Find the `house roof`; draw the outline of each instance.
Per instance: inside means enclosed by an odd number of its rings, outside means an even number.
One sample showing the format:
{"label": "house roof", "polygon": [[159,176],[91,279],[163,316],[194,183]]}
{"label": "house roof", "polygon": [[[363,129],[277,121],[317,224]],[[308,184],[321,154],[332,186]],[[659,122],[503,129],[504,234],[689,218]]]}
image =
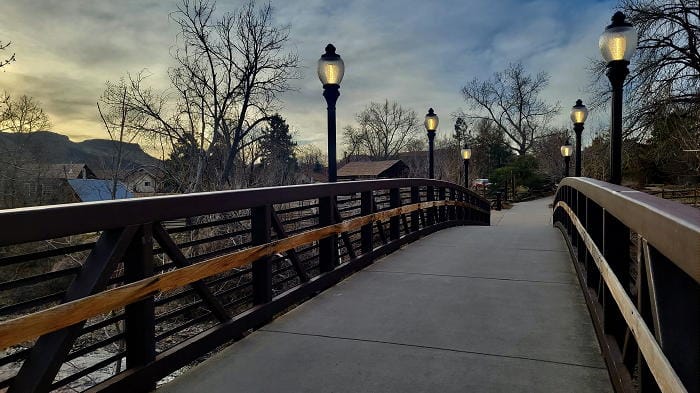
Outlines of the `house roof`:
{"label": "house roof", "polygon": [[[68,183],[82,202],[89,202],[96,201],[111,200],[112,181],[108,180],[92,179],[68,179]],[[117,181],[116,199],[134,198],[134,196],[123,183]]]}
{"label": "house roof", "polygon": [[164,180],[167,176],[167,172],[161,168],[153,166],[141,166],[126,172],[122,178],[128,181],[131,178],[141,177],[144,175],[149,175],[153,178],[157,180]]}
{"label": "house roof", "polygon": [[39,168],[41,177],[46,178],[71,179],[76,179],[80,177],[81,173],[85,170],[85,174],[87,178],[95,177],[91,169],[84,163],[69,163],[65,164],[51,164],[43,168]]}
{"label": "house roof", "polygon": [[384,172],[396,166],[405,167],[407,166],[400,160],[388,160],[386,161],[362,161],[350,162],[348,163],[338,170],[337,177],[375,176],[379,176]]}

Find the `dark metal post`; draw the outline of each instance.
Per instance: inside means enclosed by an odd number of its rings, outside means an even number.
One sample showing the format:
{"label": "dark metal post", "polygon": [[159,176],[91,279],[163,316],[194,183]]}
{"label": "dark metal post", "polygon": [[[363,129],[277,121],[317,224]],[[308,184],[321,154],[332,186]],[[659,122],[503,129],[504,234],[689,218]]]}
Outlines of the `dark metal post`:
{"label": "dark metal post", "polygon": [[334,84],[327,84],[323,86],[324,90],[323,95],[327,102],[328,134],[328,182],[336,182],[337,178],[337,168],[336,145],[336,102],[340,95],[339,90],[340,85]]}
{"label": "dark metal post", "polygon": [[[446,206],[440,206],[438,209],[438,222],[442,222],[446,221]],[[439,187],[438,190],[438,200],[441,201],[445,201],[446,199],[446,191],[444,187]]]}
{"label": "dark metal post", "polygon": [[[156,352],[155,329],[155,310],[154,297],[151,296],[143,300],[125,306],[125,331],[126,353],[126,367],[131,369],[145,365],[155,360]],[[124,262],[124,269],[127,282],[134,282],[152,276],[154,271],[153,254],[153,241],[151,225],[144,225],[139,232],[127,251]],[[155,389],[155,383],[148,382],[148,388]]]}
{"label": "dark metal post", "polygon": [[615,184],[621,184],[622,176],[622,117],[623,95],[623,88],[624,80],[629,72],[628,66],[629,62],[625,60],[608,62],[608,68],[607,75],[611,83],[612,87],[611,124],[610,147],[610,177],[609,182]]}
{"label": "dark metal post", "polygon": [[582,133],[584,129],[584,123],[574,123],[574,128],[576,140],[575,163],[575,176],[580,178],[582,170],[582,147],[581,145]]}
{"label": "dark metal post", "polygon": [[[252,263],[252,277],[253,301],[256,305],[268,303],[272,300],[272,265],[269,257],[264,257],[257,260]],[[271,238],[271,205],[264,205],[252,209],[251,226],[251,231],[252,243],[255,245],[261,245],[270,242]]]}
{"label": "dark metal post", "polygon": [[[323,273],[331,271],[337,266],[338,257],[337,236],[333,234],[319,241],[319,267],[321,272]],[[319,198],[319,225],[322,227],[335,224],[334,215],[336,200],[334,196],[332,197],[327,197]]]}
{"label": "dark metal post", "polygon": [[568,157],[564,157],[564,177],[569,177],[570,158],[570,157],[566,156]]}
{"label": "dark metal post", "polygon": [[[448,208],[449,220],[453,221],[458,219],[458,215],[457,206],[451,206]],[[449,199],[452,201],[457,201],[458,199],[457,191],[453,188],[449,188]]]}
{"label": "dark metal post", "polygon": [[[367,254],[373,250],[373,235],[372,222],[362,226],[361,229],[361,234],[362,254]],[[365,216],[373,213],[372,209],[373,205],[373,191],[365,191],[361,193],[361,215]]]}
{"label": "dark metal post", "polygon": [[[427,209],[427,225],[430,226],[435,224],[436,209],[435,207],[431,207]],[[428,186],[427,189],[427,201],[435,201],[434,187],[432,186]]]}
{"label": "dark metal post", "polygon": [[[416,210],[411,213],[411,232],[418,232],[420,225],[420,211]],[[420,192],[420,188],[417,186],[411,186],[411,203],[414,204],[421,202]]]}
{"label": "dark metal post", "polygon": [[[391,216],[389,225],[390,233],[390,240],[398,240],[400,237],[400,215]],[[391,188],[390,191],[390,208],[397,208],[401,206],[400,191],[398,188]]]}
{"label": "dark metal post", "polygon": [[[620,221],[607,211],[604,211],[603,218],[603,254],[615,275],[625,289],[628,289],[630,284],[630,230]],[[627,325],[614,299],[613,300],[606,288],[605,295],[609,295],[603,297],[604,330],[606,334],[614,337],[621,349],[623,347],[625,332]]]}
{"label": "dark metal post", "polygon": [[434,179],[434,144],[435,132],[433,131],[428,131],[427,133],[429,141],[429,172],[428,174],[430,179]]}
{"label": "dark metal post", "polygon": [[496,203],[496,210],[498,211],[502,210],[502,197],[501,199],[502,193],[503,192],[499,191],[495,193],[497,198]]}
{"label": "dark metal post", "polygon": [[464,170],[465,182],[464,184],[465,188],[469,189],[469,159],[465,159],[464,162]]}

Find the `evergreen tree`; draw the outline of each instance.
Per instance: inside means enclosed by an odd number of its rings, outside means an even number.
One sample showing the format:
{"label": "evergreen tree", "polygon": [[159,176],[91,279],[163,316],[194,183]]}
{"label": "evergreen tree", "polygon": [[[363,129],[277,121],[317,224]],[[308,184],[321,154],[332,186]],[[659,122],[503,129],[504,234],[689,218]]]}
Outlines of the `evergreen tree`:
{"label": "evergreen tree", "polygon": [[268,122],[268,126],[263,131],[263,135],[260,141],[261,157],[261,182],[266,185],[276,185],[289,184],[293,182],[293,175],[297,172],[298,166],[295,151],[297,144],[293,139],[293,135],[290,132],[289,127],[284,118],[278,114],[274,114]]}

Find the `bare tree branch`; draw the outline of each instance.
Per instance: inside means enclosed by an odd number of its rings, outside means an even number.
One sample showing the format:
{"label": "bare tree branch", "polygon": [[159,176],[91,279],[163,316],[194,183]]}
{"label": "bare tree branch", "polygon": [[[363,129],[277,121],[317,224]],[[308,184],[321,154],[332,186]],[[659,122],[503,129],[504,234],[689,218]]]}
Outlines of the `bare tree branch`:
{"label": "bare tree branch", "polygon": [[559,110],[558,104],[550,105],[540,99],[539,94],[548,84],[549,78],[547,74],[542,71],[533,77],[526,73],[521,63],[509,65],[504,71],[495,73],[491,80],[481,81],[476,78],[462,88],[462,94],[468,106],[469,111],[459,115],[463,118],[475,121],[491,120],[508,138],[511,149],[519,154],[525,154],[531,149],[535,140],[542,135],[548,123]]}

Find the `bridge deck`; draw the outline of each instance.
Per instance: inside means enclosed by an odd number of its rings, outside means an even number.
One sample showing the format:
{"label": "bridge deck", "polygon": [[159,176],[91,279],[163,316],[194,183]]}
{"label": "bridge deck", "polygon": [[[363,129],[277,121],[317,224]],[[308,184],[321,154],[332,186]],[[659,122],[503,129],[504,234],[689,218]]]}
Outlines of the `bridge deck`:
{"label": "bridge deck", "polygon": [[300,306],[160,388],[165,393],[202,391],[213,392],[394,392],[604,392],[612,390],[580,289],[562,235],[551,226],[549,199],[520,204],[502,214],[494,213],[491,227],[460,227],[444,230],[413,243],[381,260]]}

